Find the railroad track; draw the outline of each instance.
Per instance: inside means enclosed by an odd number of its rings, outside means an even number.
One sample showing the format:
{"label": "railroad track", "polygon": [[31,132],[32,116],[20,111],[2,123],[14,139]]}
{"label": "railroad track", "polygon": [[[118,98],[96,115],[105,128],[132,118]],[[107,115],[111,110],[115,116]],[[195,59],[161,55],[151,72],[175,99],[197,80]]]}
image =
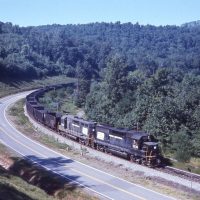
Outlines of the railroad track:
{"label": "railroad track", "polygon": [[190,172],[183,170],[168,166],[166,166],[162,168],[158,168],[157,170],[173,175],[189,180],[195,182],[200,183],[200,175]]}

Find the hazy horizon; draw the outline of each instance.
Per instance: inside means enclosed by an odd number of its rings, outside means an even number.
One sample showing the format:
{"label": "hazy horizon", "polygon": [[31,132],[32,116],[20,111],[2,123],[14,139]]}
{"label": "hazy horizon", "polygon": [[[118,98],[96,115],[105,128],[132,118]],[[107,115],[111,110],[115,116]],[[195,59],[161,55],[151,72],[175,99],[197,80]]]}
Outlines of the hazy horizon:
{"label": "hazy horizon", "polygon": [[62,26],[69,25],[85,25],[89,24],[102,23],[108,23],[106,24],[112,23],[114,24],[120,22],[120,24],[123,24],[121,25],[125,24],[130,23],[134,25],[134,24],[138,24],[142,26],[146,26],[148,25],[157,27],[162,26],[160,27],[169,26],[177,26],[179,27],[183,25],[188,23],[200,21],[200,20],[196,19],[198,20],[190,21],[181,23],[183,24],[177,25],[172,25],[174,24],[168,25],[170,24],[162,25],[146,24],[142,24],[138,22],[132,23],[134,22],[122,22],[118,21],[106,22],[102,21],[102,22],[95,21],[97,22],[80,23],[70,23],[62,24],[56,23],[48,24],[32,25],[25,25],[25,26],[13,23],[12,21],[1,21],[0,19],[0,22],[5,23],[10,23],[15,26],[23,27],[27,28],[25,27],[30,27],[45,26],[58,25]]}
{"label": "hazy horizon", "polygon": [[71,24],[78,24],[99,23],[103,22],[107,23],[120,21],[122,23],[126,23],[130,22],[133,24],[138,23],[141,25],[146,25],[148,24],[156,26],[174,25],[179,26],[185,23],[200,20],[200,13],[198,8],[200,7],[200,1],[196,0],[170,0],[166,1],[154,0],[150,1],[146,0],[108,0],[110,1],[102,0],[76,0],[72,1],[68,0],[60,0],[56,1],[52,0],[41,0],[43,1],[36,0],[32,1],[22,0],[0,0],[1,5],[0,10],[0,21],[5,23],[8,22],[22,27],[31,26],[47,25],[58,24],[62,25]]}

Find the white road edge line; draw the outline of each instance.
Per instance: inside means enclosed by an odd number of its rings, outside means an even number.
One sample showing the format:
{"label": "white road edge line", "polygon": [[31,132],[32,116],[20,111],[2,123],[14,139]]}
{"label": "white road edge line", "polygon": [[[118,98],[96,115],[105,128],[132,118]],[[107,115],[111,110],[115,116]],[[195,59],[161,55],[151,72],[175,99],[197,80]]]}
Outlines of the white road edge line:
{"label": "white road edge line", "polygon": [[[118,179],[124,181],[128,183],[144,189],[160,195],[166,197],[170,198],[174,200],[178,200],[176,198],[163,194],[160,193],[144,187],[140,185],[130,182],[119,177],[117,177],[111,174],[109,174],[103,171],[97,169],[85,164],[73,159],[66,156],[60,153],[48,148],[49,147],[44,146],[39,143],[38,143],[31,139],[26,136],[18,131],[9,121],[6,116],[6,112],[8,108],[9,105],[8,104],[4,110],[4,117],[9,125],[16,131],[21,135],[34,143],[38,145],[55,153],[56,154],[57,154],[68,159],[71,159],[78,163],[97,171],[105,174]],[[16,97],[20,96],[24,94],[23,93],[20,95],[20,94]],[[18,98],[17,100],[12,102],[13,103],[17,101],[18,100],[19,100]],[[8,101],[10,100],[6,100],[6,102]],[[24,96],[26,94],[25,92]],[[23,97],[22,97],[20,98],[25,98]]]}
{"label": "white road edge line", "polygon": [[1,143],[6,146],[7,144],[1,139],[0,138],[0,143]]}
{"label": "white road edge line", "polygon": [[2,140],[0,140],[1,143],[5,145],[6,146],[7,146],[11,149],[27,159],[28,160],[29,160],[33,163],[39,166],[40,166],[45,169],[65,178],[66,179],[70,180],[73,183],[75,183],[82,187],[83,187],[99,195],[111,200],[115,200],[107,196],[92,189],[76,181],[73,181],[75,180],[69,178],[64,175],[52,170],[53,169],[47,168],[49,167],[44,166],[41,164],[31,159],[24,154],[18,151],[9,145],[3,142],[3,143],[2,142]]}

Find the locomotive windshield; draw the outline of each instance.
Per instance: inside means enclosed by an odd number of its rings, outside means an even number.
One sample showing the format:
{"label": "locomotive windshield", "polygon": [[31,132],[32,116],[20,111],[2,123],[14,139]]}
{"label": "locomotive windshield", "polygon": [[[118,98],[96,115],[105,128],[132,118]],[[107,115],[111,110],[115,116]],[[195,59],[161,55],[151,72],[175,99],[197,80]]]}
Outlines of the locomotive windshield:
{"label": "locomotive windshield", "polygon": [[148,148],[149,151],[157,152],[158,150],[158,143],[156,142],[144,142],[144,148]]}

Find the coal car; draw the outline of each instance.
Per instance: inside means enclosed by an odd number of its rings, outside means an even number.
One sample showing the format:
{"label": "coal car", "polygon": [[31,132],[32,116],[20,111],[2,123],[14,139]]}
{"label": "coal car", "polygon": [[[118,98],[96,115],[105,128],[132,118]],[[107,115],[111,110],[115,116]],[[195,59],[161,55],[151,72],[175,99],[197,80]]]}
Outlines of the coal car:
{"label": "coal car", "polygon": [[44,116],[46,112],[43,106],[34,106],[34,116],[37,121],[43,124],[44,124]]}
{"label": "coal car", "polygon": [[60,114],[53,112],[48,112],[48,111],[44,113],[44,125],[45,125],[54,130],[57,131],[59,130],[60,119],[60,117],[61,119]]}

